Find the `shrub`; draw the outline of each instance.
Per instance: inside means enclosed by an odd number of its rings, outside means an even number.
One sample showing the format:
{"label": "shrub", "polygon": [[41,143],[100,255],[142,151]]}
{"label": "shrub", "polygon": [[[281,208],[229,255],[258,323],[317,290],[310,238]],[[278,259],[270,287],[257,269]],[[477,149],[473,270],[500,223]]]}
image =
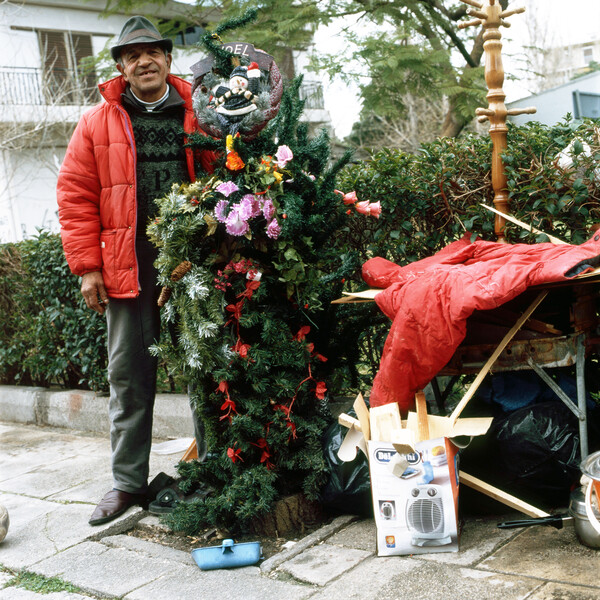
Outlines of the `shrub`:
{"label": "shrub", "polygon": [[106,390],[106,335],[104,319],[87,308],[79,291],[79,279],[71,274],[64,257],[59,236],[41,230],[36,237],[20,243],[0,246],[0,306],[3,317],[0,329],[0,382],[42,386],[55,386],[78,389]]}

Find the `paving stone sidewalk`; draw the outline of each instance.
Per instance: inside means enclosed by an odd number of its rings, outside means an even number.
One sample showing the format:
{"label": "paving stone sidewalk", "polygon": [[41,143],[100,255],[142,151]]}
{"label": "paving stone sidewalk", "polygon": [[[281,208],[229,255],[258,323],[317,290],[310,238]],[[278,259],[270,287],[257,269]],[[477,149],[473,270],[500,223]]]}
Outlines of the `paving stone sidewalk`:
{"label": "paving stone sidewalk", "polygon": [[[579,544],[571,525],[559,530],[539,526],[522,530],[499,530],[496,522],[521,516],[514,512],[491,517],[465,516],[459,552],[401,557],[377,557],[374,521],[345,515],[257,566],[226,570],[200,571],[188,553],[125,534],[136,526],[153,527],[159,523],[140,508],[133,508],[115,522],[93,529],[87,522],[95,503],[111,485],[108,436],[63,429],[3,421],[0,425],[0,503],[8,508],[11,521],[8,537],[0,544],[0,600],[73,600],[107,598],[123,598],[129,600],[176,600],[224,598],[231,600],[359,599],[364,600],[489,600],[600,600],[600,554]],[[12,585],[22,572],[36,573],[39,580],[59,578],[75,587],[45,595]],[[181,456],[152,454],[151,476],[161,471],[175,475],[175,466]]]}

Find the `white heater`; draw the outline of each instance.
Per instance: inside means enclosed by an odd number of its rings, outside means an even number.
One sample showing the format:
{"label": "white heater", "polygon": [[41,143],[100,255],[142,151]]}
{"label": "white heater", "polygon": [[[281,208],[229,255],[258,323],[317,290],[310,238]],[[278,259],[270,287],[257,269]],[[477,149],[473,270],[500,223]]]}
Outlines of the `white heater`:
{"label": "white heater", "polygon": [[412,536],[412,546],[442,546],[451,543],[451,537],[446,525],[441,487],[433,484],[428,484],[413,488],[409,499],[406,505],[406,521]]}

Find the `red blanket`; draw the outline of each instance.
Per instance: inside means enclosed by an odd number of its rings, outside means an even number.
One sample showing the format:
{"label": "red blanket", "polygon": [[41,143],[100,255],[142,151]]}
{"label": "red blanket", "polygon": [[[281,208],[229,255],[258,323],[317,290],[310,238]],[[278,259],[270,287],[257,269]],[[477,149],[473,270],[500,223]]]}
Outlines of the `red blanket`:
{"label": "red blanket", "polygon": [[591,268],[585,262],[600,256],[600,236],[597,232],[594,237],[580,246],[544,244],[529,245],[521,244],[512,245],[481,241],[470,242],[468,236],[451,244],[433,256],[402,267],[381,258],[370,259],[363,266],[363,279],[372,287],[384,289],[375,298],[377,305],[393,322],[385,343],[379,369],[374,381],[370,397],[370,406],[379,406],[396,401],[404,412],[412,406],[415,393],[426,385],[446,365],[465,336],[467,318],[476,310],[493,309],[514,298],[530,286],[567,280]]}

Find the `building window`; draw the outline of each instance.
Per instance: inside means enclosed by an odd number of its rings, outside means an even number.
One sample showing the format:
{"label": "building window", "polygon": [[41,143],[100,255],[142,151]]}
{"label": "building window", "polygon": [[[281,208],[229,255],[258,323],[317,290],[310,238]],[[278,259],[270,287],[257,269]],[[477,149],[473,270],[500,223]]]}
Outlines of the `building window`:
{"label": "building window", "polygon": [[588,92],[581,92],[578,90],[573,91],[573,114],[576,119],[589,118],[597,119],[600,118],[600,94]]}
{"label": "building window", "polygon": [[197,45],[201,38],[205,32],[204,28],[200,26],[189,26],[175,35],[174,40],[174,44],[178,46],[188,47]]}
{"label": "building window", "polygon": [[585,66],[589,66],[591,62],[595,61],[594,60],[593,47],[589,46],[590,47],[584,47],[583,50],[583,54],[584,64]]}
{"label": "building window", "polygon": [[93,56],[91,35],[61,31],[38,30],[38,38],[42,60],[44,93],[46,101],[50,104],[87,104],[96,102],[98,98],[96,74],[85,66],[85,60]]}
{"label": "building window", "polygon": [[205,33],[205,28],[206,24],[200,25],[191,25],[178,21],[159,20],[159,25],[162,33],[173,40],[175,46],[184,47],[190,47],[197,46],[201,38]]}

